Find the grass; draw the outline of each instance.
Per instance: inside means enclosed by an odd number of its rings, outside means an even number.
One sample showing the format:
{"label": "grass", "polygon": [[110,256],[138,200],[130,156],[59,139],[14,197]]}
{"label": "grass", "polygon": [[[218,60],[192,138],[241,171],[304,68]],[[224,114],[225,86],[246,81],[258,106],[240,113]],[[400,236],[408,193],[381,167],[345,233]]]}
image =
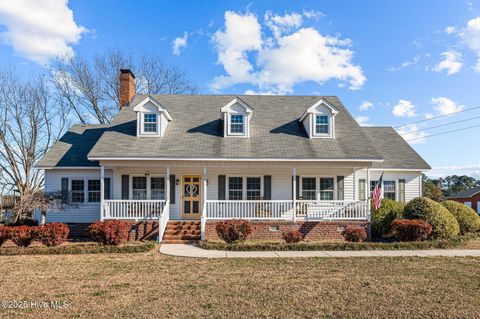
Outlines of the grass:
{"label": "grass", "polygon": [[19,318],[54,318],[130,317],[141,318],[152,317],[175,318],[331,318],[447,318],[455,317],[470,318],[478,317],[478,301],[480,297],[480,258],[341,258],[263,259],[194,259],[163,256],[153,251],[137,254],[48,255],[44,256],[4,256],[0,258],[0,271],[3,275],[0,284],[0,300],[68,301],[69,307],[65,309],[0,309],[0,317]]}
{"label": "grass", "polygon": [[451,239],[439,240],[431,240],[419,242],[368,242],[358,243],[338,241],[336,242],[302,242],[295,244],[288,244],[284,242],[276,241],[264,241],[248,240],[242,243],[234,244],[228,244],[222,241],[200,241],[199,246],[205,249],[214,250],[243,251],[285,251],[292,250],[309,251],[316,250],[339,251],[366,250],[406,250],[445,249],[458,248],[470,244],[473,248],[476,245],[480,248],[479,244],[475,244],[480,238],[479,234],[469,234],[464,236],[459,236]]}
{"label": "grass", "polygon": [[71,243],[56,247],[49,247],[38,245],[32,246],[25,248],[11,245],[9,246],[2,246],[0,249],[0,256],[25,255],[52,255],[75,254],[87,254],[110,253],[138,253],[150,251],[156,246],[155,242],[149,241],[151,242],[138,242],[128,243],[117,246],[113,246],[101,245],[93,243]]}

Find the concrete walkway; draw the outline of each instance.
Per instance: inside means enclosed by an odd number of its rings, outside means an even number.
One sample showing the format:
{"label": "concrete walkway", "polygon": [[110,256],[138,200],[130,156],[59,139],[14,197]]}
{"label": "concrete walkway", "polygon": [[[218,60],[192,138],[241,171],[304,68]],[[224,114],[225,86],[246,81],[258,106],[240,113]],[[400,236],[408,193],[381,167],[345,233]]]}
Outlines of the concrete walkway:
{"label": "concrete walkway", "polygon": [[448,257],[462,257],[469,256],[480,257],[480,250],[445,249],[429,250],[397,250],[341,251],[250,251],[230,251],[208,250],[203,249],[196,246],[184,244],[162,244],[160,248],[159,252],[166,255],[183,257],[204,258],[254,258],[305,257],[409,257],[413,256],[422,257],[435,257],[439,256]]}

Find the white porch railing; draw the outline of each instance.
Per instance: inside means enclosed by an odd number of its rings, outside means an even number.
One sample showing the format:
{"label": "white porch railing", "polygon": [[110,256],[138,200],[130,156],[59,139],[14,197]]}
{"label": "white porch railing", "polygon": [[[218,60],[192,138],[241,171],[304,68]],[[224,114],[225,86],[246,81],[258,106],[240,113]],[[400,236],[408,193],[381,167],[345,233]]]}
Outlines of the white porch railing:
{"label": "white porch railing", "polygon": [[144,220],[159,219],[166,205],[166,200],[104,200],[102,214],[103,219],[123,219]]}
{"label": "white porch railing", "polygon": [[164,208],[159,218],[159,233],[158,242],[162,242],[165,231],[169,220],[170,208],[170,202],[171,201],[167,200],[164,206]]}
{"label": "white porch railing", "polygon": [[[292,220],[294,217],[294,204],[292,200],[255,200],[251,201],[245,200],[207,200],[205,218],[208,219],[242,219],[265,220]],[[368,216],[369,206],[368,201],[317,201],[297,200],[295,203],[295,218],[307,220],[367,220]]]}

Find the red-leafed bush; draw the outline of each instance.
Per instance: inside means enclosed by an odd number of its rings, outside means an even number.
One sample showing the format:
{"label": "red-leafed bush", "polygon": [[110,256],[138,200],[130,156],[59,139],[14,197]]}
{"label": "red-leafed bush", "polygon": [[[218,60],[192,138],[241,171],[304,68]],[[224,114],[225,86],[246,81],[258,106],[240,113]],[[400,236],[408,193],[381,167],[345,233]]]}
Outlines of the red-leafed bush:
{"label": "red-leafed bush", "polygon": [[367,234],[364,227],[356,226],[347,226],[347,228],[343,231],[342,235],[343,235],[346,241],[353,242],[362,242],[366,240],[367,238]]}
{"label": "red-leafed bush", "polygon": [[52,223],[37,227],[36,234],[36,239],[46,246],[50,247],[57,246],[65,242],[69,233],[69,228],[66,224],[60,223]]}
{"label": "red-leafed bush", "polygon": [[131,227],[131,223],[120,221],[109,221],[101,222],[99,221],[89,226],[87,230],[88,235],[92,238],[93,241],[106,245],[118,245],[122,243],[128,239],[128,233]]}
{"label": "red-leafed bush", "polygon": [[394,236],[401,241],[422,241],[427,239],[430,234],[432,234],[432,225],[424,220],[418,219],[407,220],[403,219],[396,219],[391,224]]}
{"label": "red-leafed bush", "polygon": [[253,232],[253,227],[249,221],[239,220],[228,220],[226,221],[219,221],[216,225],[216,231],[219,238],[223,240],[227,243],[231,244],[239,242],[246,240],[249,235]]}
{"label": "red-leafed bush", "polygon": [[0,226],[0,246],[2,246],[5,241],[9,239],[9,231],[10,227],[6,226]]}
{"label": "red-leafed bush", "polygon": [[296,243],[300,242],[304,240],[305,236],[303,233],[298,230],[292,230],[294,231],[285,232],[282,234],[282,238],[287,242],[285,243]]}
{"label": "red-leafed bush", "polygon": [[10,228],[8,231],[9,235],[9,238],[18,246],[27,247],[33,242],[36,237],[36,226],[15,226]]}

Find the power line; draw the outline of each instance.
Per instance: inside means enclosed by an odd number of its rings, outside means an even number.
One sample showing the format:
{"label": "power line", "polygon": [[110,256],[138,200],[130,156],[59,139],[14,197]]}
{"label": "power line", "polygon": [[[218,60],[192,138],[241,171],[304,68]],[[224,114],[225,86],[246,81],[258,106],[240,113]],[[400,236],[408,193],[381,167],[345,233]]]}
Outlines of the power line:
{"label": "power line", "polygon": [[396,126],[393,128],[397,128],[404,127],[410,125],[424,122],[448,116],[474,110],[476,109],[480,109],[480,105],[479,107],[475,107],[469,108],[454,112],[446,114],[433,117],[426,119],[421,120],[409,123],[402,125]]}
{"label": "power line", "polygon": [[480,118],[480,116],[475,116],[477,117],[474,117],[466,119],[456,121],[438,125],[416,130],[414,130],[402,133],[399,135],[406,135],[412,133],[429,130],[432,129],[446,126],[460,123],[469,121]]}
{"label": "power line", "polygon": [[480,123],[479,125],[476,125],[459,129],[449,131],[433,134],[428,135],[412,139],[405,140],[408,142],[416,140],[423,139],[435,136],[442,135],[450,133],[452,133],[469,129],[473,128],[480,127]]}

